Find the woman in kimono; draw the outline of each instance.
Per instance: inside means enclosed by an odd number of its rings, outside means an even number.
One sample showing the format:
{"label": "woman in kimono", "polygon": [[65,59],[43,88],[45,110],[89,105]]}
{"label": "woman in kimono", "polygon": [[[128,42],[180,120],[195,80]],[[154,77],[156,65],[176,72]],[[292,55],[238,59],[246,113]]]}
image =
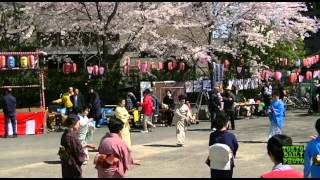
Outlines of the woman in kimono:
{"label": "woman in kimono", "polygon": [[186,126],[190,119],[189,107],[187,106],[185,102],[186,98],[184,95],[181,95],[177,98],[179,98],[179,103],[177,108],[175,111],[174,116],[174,120],[176,124],[176,129],[177,143],[177,147],[184,147],[185,137]]}
{"label": "woman in kimono", "polygon": [[[130,116],[126,108],[125,109],[126,101],[124,98],[120,98],[118,105],[115,110],[115,117],[120,120],[124,123],[124,126],[122,130],[121,131],[121,136],[122,140],[124,140],[127,144],[128,148],[131,154],[132,150],[131,148],[132,148],[130,132],[130,126],[129,122]],[[133,164],[134,163],[136,165],[140,165],[139,160],[134,160]]]}
{"label": "woman in kimono", "polygon": [[132,164],[132,159],[126,142],[122,140],[121,135],[121,131],[124,127],[124,123],[118,119],[111,119],[108,125],[110,133],[108,133],[101,139],[100,144],[98,149],[99,153],[95,156],[94,163],[98,172],[98,178],[124,178],[126,172]]}
{"label": "woman in kimono", "polygon": [[[80,141],[83,146],[86,146],[89,139],[90,140],[92,138],[95,128],[93,122],[92,124],[93,119],[91,117],[90,119],[87,117],[89,112],[90,112],[90,108],[88,107],[84,107],[79,111],[82,111],[78,115],[80,119],[80,126],[78,132],[78,136]],[[84,148],[85,154],[86,152],[86,157],[84,162],[83,165],[87,164],[87,162],[89,159],[89,157],[88,148]]]}
{"label": "woman in kimono", "polygon": [[58,155],[60,156],[62,169],[62,178],[81,178],[82,176],[82,170],[81,166],[85,160],[86,155],[83,148],[86,147],[95,148],[95,146],[88,144],[83,147],[78,137],[78,136],[77,132],[80,126],[80,117],[74,114],[70,114],[67,119],[66,118],[65,124],[68,128],[63,134],[61,138],[61,146],[59,150]]}

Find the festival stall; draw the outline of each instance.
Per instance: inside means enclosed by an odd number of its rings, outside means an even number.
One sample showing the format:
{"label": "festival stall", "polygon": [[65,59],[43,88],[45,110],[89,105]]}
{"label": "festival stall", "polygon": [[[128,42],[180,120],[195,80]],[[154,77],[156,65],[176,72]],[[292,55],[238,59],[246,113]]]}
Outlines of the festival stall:
{"label": "festival stall", "polygon": [[[29,71],[36,71],[38,74],[39,84],[15,85],[17,86],[11,85],[4,85],[0,86],[0,89],[13,88],[11,89],[18,88],[39,88],[40,110],[39,112],[30,112],[18,113],[18,111],[16,115],[17,129],[17,134],[19,135],[36,134],[40,134],[44,133],[45,128],[46,114],[45,110],[44,81],[44,71],[39,64],[40,56],[46,55],[46,53],[41,51],[36,52],[0,52],[0,71],[22,71],[20,70]],[[0,136],[4,136],[5,132],[5,125],[4,114],[0,112]],[[12,135],[12,126],[9,125],[9,135]]]}

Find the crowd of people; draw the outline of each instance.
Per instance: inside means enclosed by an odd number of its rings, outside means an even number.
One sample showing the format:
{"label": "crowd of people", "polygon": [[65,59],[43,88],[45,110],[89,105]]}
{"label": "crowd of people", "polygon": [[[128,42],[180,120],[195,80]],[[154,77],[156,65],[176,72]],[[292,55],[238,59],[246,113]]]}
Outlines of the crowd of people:
{"label": "crowd of people", "polygon": [[[159,110],[161,108],[165,109],[165,116],[168,126],[175,126],[176,131],[177,147],[184,147],[186,138],[186,129],[190,123],[195,123],[196,119],[193,115],[189,100],[186,95],[182,94],[178,96],[179,103],[175,105],[171,91],[168,89],[162,103],[149,89],[143,90],[143,101],[139,102],[133,93],[129,92],[126,97],[119,99],[114,115],[110,120],[108,124],[109,133],[102,137],[98,146],[89,143],[101,116],[101,102],[98,94],[92,89],[89,90],[89,96],[87,102],[78,89],[73,90],[71,86],[66,93],[62,94],[60,99],[53,101],[55,103],[61,103],[66,109],[68,116],[63,124],[67,127],[61,138],[60,148],[58,153],[61,159],[62,175],[63,178],[71,177],[76,178],[82,177],[82,166],[89,162],[89,156],[88,149],[96,149],[98,152],[93,160],[99,178],[115,178],[124,177],[127,170],[133,165],[140,165],[140,161],[133,158],[130,130],[130,121],[131,117],[130,110],[137,106],[141,107],[142,118],[141,122],[142,126],[142,133],[151,132],[158,120]],[[270,124],[267,146],[267,152],[274,166],[270,172],[265,173],[260,177],[265,178],[275,177],[279,178],[292,177],[298,178],[307,177],[320,177],[320,119],[316,121],[315,128],[319,135],[313,136],[306,146],[304,156],[304,173],[300,172],[283,162],[284,153],[281,146],[287,146],[293,144],[292,138],[282,133],[286,115],[285,105],[283,99],[282,90],[278,88],[273,88],[267,84],[263,88],[264,101],[266,101],[266,112],[269,116]],[[209,99],[209,108],[211,123],[210,129],[212,130],[209,137],[209,154],[206,163],[209,166],[212,178],[232,178],[235,166],[235,161],[239,145],[236,136],[233,132],[235,129],[235,105],[236,98],[231,88],[226,88],[222,93],[219,87],[215,87]],[[7,89],[6,94],[2,99],[6,125],[6,138],[8,135],[8,127],[9,121],[11,121],[13,132],[13,136],[16,136],[15,127],[15,109],[16,99],[11,93],[12,89]]]}
{"label": "crowd of people", "polygon": [[89,107],[89,112],[88,116],[89,118],[93,118],[94,120],[95,127],[100,128],[102,123],[102,114],[101,110],[102,106],[100,98],[98,93],[92,88],[90,88],[86,99],[84,96],[77,88],[69,87],[67,92],[61,94],[59,99],[55,100],[52,101],[52,103],[61,105],[61,109],[65,109],[65,112],[62,113],[66,115],[71,114],[76,114],[80,113],[81,109],[85,107]]}

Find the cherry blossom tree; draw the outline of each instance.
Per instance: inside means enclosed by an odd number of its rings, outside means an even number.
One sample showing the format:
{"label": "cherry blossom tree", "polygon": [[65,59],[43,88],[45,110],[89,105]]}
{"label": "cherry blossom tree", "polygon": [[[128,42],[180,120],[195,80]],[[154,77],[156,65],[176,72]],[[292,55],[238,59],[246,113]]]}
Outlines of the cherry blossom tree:
{"label": "cherry blossom tree", "polygon": [[[300,13],[307,10],[304,2],[129,2],[27,2],[25,7],[30,10],[25,16],[33,20],[33,25],[37,31],[56,32],[94,32],[95,47],[98,51],[98,56],[104,63],[115,67],[125,52],[129,49],[140,52],[147,52],[159,57],[167,57],[172,55],[193,63],[209,51],[229,53],[235,57],[242,53],[244,45],[259,49],[262,53],[266,53],[265,49],[272,47],[279,41],[289,41],[293,42],[297,39],[308,37],[310,32],[316,32],[319,26],[317,19],[304,16]],[[79,40],[73,45],[85,47]]]}

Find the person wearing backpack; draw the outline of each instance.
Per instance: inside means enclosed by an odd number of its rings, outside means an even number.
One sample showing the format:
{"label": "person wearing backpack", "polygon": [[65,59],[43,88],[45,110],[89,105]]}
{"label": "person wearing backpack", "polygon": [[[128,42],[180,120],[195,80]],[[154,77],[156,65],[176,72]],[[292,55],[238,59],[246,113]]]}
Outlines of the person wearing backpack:
{"label": "person wearing backpack", "polygon": [[239,146],[235,135],[227,130],[228,126],[228,118],[224,112],[219,112],[216,116],[217,122],[216,126],[217,130],[211,133],[209,139],[209,155],[207,159],[206,164],[210,167],[211,173],[211,178],[232,178],[233,173],[233,169],[235,166],[234,160]]}
{"label": "person wearing backpack", "polygon": [[152,123],[157,123],[159,114],[160,104],[161,104],[157,96],[156,97],[153,91],[154,90],[151,90],[151,95],[153,103],[153,112],[152,119]]}

